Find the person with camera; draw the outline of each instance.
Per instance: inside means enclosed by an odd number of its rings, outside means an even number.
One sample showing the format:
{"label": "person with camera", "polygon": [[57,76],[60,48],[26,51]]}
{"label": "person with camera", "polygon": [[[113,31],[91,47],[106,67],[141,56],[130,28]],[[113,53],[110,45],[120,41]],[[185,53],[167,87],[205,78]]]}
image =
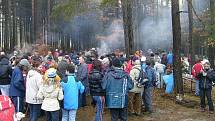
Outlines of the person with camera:
{"label": "person with camera", "polygon": [[203,113],[205,110],[206,105],[205,102],[205,95],[207,98],[209,109],[209,113],[213,114],[214,112],[213,102],[211,97],[212,87],[212,83],[213,77],[212,73],[213,71],[210,67],[210,63],[208,62],[203,62],[203,71],[202,69],[198,75],[199,80],[200,79],[199,83],[200,95],[200,108]]}

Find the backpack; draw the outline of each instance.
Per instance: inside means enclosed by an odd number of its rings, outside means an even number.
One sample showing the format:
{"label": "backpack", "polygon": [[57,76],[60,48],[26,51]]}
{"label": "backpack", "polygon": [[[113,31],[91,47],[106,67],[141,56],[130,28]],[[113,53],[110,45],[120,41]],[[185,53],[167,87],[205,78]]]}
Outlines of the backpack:
{"label": "backpack", "polygon": [[141,69],[137,68],[134,68],[140,71],[138,72],[140,72],[138,78],[136,79],[137,83],[137,87],[140,88],[142,88],[144,84],[148,81],[147,76],[145,72],[141,67]]}

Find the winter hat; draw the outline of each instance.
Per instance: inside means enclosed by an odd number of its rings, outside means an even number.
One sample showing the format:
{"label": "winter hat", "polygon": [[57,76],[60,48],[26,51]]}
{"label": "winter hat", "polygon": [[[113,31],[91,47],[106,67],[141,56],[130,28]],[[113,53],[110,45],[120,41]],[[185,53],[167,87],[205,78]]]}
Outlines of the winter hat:
{"label": "winter hat", "polygon": [[144,56],[141,57],[141,62],[145,62],[146,61],[146,57]]}
{"label": "winter hat", "polygon": [[41,62],[43,60],[38,56],[32,56],[32,60],[34,61]]}
{"label": "winter hat", "polygon": [[19,54],[18,53],[17,51],[14,51],[14,54],[15,56]]}
{"label": "winter hat", "polygon": [[210,66],[210,62],[206,59],[203,59],[203,61],[201,61],[202,66],[203,65],[207,63],[209,63]]}
{"label": "winter hat", "polygon": [[0,52],[0,55],[5,55],[5,52],[1,51],[3,52]]}
{"label": "winter hat", "polygon": [[57,73],[56,75],[56,69],[52,68],[51,68],[47,70],[47,74],[48,78],[52,78],[56,77]]}
{"label": "winter hat", "polygon": [[118,58],[114,58],[112,61],[113,66],[116,67],[121,67],[122,65],[119,59]]}
{"label": "winter hat", "polygon": [[21,65],[26,66],[30,66],[30,64],[27,59],[23,59],[18,63]]}
{"label": "winter hat", "polygon": [[110,64],[110,62],[108,58],[104,58],[101,62],[103,63],[101,64],[108,64],[106,65]]}

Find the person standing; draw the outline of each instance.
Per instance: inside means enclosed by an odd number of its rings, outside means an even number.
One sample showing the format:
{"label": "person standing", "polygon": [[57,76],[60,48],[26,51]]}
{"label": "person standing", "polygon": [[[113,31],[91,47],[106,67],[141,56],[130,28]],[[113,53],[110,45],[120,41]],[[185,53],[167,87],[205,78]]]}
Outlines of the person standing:
{"label": "person standing", "polygon": [[194,65],[192,69],[192,73],[191,73],[194,78],[196,82],[195,91],[195,95],[198,96],[199,96],[199,90],[200,92],[199,87],[199,79],[197,75],[201,72],[202,69],[203,71],[203,67],[201,61],[203,60],[199,59],[201,60],[198,60],[196,64]]}
{"label": "person standing", "polygon": [[123,71],[122,66],[122,65],[119,59],[115,58],[114,58],[112,62],[113,64],[113,68],[110,69],[104,77],[102,81],[102,88],[106,90],[106,104],[109,109],[110,109],[111,115],[111,119],[112,121],[116,121],[119,119],[122,121],[128,121],[127,116],[128,98],[128,93],[134,86],[134,85],[130,77],[127,73]]}
{"label": "person standing", "polygon": [[89,81],[90,93],[93,98],[93,100],[96,104],[96,114],[95,121],[103,121],[103,107],[104,101],[105,91],[106,90],[102,89],[102,84],[101,86],[103,77],[102,70],[102,63],[98,60],[97,59],[93,61],[92,66],[92,70],[89,75]]}
{"label": "person standing", "polygon": [[39,67],[41,63],[41,58],[40,60],[39,56],[33,56],[32,59],[32,66],[33,68],[29,70],[28,75],[27,73],[26,84],[26,101],[29,105],[30,113],[29,121],[37,121],[40,115],[41,109],[42,100],[37,98],[37,94],[39,90],[39,88],[41,85],[43,81],[42,75],[39,72],[39,68],[37,67]]}
{"label": "person standing", "polygon": [[12,73],[11,82],[10,87],[9,94],[11,97],[13,103],[15,107],[15,111],[16,113],[19,112],[23,112],[24,110],[24,106],[23,102],[24,104],[25,90],[25,84],[23,74],[23,72],[27,72],[30,66],[30,64],[27,59],[22,59]]}
{"label": "person standing", "polygon": [[137,59],[133,64],[135,65],[133,66],[131,71],[130,72],[130,76],[134,84],[134,87],[131,91],[130,89],[129,95],[128,112],[132,114],[139,115],[141,114],[141,108],[142,102],[141,97],[141,93],[143,89],[142,85],[141,87],[137,84],[139,83],[138,81],[140,80],[138,80],[141,75],[140,75],[142,72],[141,64],[139,59]]}
{"label": "person standing", "polygon": [[41,109],[43,109],[45,111],[47,119],[47,121],[59,121],[59,113],[60,107],[59,100],[63,100],[63,93],[62,89],[60,85],[60,83],[55,77],[57,76],[56,71],[57,70],[53,68],[49,68],[51,69],[47,70],[47,74],[48,78],[44,80],[42,84],[39,89],[37,96],[38,99],[43,99],[43,101]]}
{"label": "person standing", "polygon": [[9,96],[9,91],[11,79],[12,72],[12,68],[9,64],[9,59],[5,56],[7,55],[4,54],[0,55],[0,88],[1,94],[5,96]]}
{"label": "person standing", "polygon": [[211,75],[212,69],[210,68],[210,64],[209,62],[205,62],[204,64],[203,62],[203,70],[201,70],[197,77],[201,80],[199,80],[200,98],[200,103],[201,111],[204,112],[205,110],[206,105],[205,102],[205,95],[207,98],[209,109],[209,113],[213,114],[214,112],[214,108],[211,94],[212,92],[212,80],[215,80],[211,77],[215,75]]}
{"label": "person standing", "polygon": [[156,74],[155,70],[151,61],[147,60],[146,63],[145,73],[148,80],[149,81],[145,82],[144,88],[143,95],[142,95],[145,108],[145,111],[151,113],[153,112],[152,108],[152,104],[153,88],[155,86],[156,78]]}
{"label": "person standing", "polygon": [[82,83],[78,80],[76,79],[75,74],[75,66],[70,64],[70,65],[67,66],[66,71],[66,77],[65,77],[61,80],[61,84],[64,94],[64,98],[62,108],[62,121],[75,121],[76,117],[76,113],[78,108],[78,98],[79,92],[82,93],[84,92],[84,87]]}
{"label": "person standing", "polygon": [[86,102],[86,96],[89,90],[88,74],[87,64],[85,62],[85,58],[82,56],[80,56],[79,59],[79,64],[77,69],[77,73],[76,74],[77,80],[80,80],[85,87],[85,91],[81,94],[79,94],[79,107],[85,107],[87,105]]}
{"label": "person standing", "polygon": [[167,54],[167,64],[173,65],[173,55],[171,51]]}
{"label": "person standing", "polygon": [[157,85],[158,88],[163,88],[163,82],[164,84],[163,79],[164,78],[162,78],[165,73],[165,65],[160,63],[161,62],[155,62],[155,66],[154,67],[156,72],[157,80],[158,84]]}

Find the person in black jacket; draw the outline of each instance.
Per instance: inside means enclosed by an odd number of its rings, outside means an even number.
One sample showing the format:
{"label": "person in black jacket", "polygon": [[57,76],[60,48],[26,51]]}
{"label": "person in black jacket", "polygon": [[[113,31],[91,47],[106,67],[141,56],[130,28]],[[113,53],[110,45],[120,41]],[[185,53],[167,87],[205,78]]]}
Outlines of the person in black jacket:
{"label": "person in black jacket", "polygon": [[199,84],[200,92],[200,101],[201,111],[204,112],[205,110],[206,105],[205,102],[205,95],[207,98],[209,108],[209,112],[212,113],[214,113],[214,109],[213,102],[211,97],[212,87],[212,79],[211,75],[212,69],[210,68],[210,64],[209,62],[205,62],[203,65],[203,67],[204,69],[197,75],[200,80]]}
{"label": "person in black jacket", "polygon": [[9,91],[11,78],[12,72],[12,68],[9,64],[9,60],[5,55],[1,55],[0,58],[0,86],[1,94],[7,96],[9,96]]}
{"label": "person in black jacket", "polygon": [[92,64],[92,70],[89,75],[89,81],[90,93],[93,98],[93,100],[96,104],[97,113],[96,114],[95,121],[102,121],[103,117],[102,118],[103,108],[104,98],[105,94],[105,90],[102,89],[101,83],[103,78],[102,69],[102,63],[98,60],[94,60]]}

